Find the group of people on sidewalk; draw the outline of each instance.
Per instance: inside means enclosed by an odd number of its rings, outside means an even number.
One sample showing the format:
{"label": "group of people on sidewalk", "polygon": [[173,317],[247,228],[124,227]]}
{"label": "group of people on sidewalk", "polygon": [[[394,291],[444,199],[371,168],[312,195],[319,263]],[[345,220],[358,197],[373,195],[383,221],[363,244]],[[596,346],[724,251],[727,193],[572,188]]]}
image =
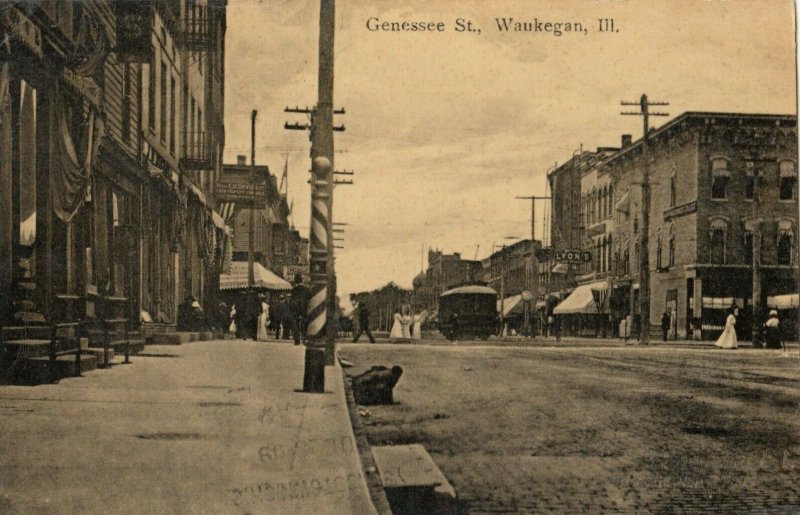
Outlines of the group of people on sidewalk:
{"label": "group of people on sidewalk", "polygon": [[[777,310],[772,309],[769,313],[769,317],[763,326],[763,347],[770,349],[786,349],[782,342],[780,334],[780,323]],[[738,341],[736,329],[736,319],[739,315],[738,307],[734,305],[730,310],[725,323],[724,329],[715,343],[717,347],[725,349],[734,349],[738,348]],[[753,347],[762,348],[762,342],[754,342]]]}
{"label": "group of people on sidewalk", "polygon": [[293,338],[296,346],[305,341],[305,337],[309,289],[303,284],[301,276],[296,276],[293,287],[289,295],[281,294],[275,297],[271,303],[269,297],[264,293],[260,293],[254,289],[248,289],[239,293],[236,303],[229,309],[225,303],[220,303],[219,312],[220,319],[225,321],[225,329],[229,332],[235,333],[237,338],[266,341],[270,332],[274,331],[276,339],[289,340]]}

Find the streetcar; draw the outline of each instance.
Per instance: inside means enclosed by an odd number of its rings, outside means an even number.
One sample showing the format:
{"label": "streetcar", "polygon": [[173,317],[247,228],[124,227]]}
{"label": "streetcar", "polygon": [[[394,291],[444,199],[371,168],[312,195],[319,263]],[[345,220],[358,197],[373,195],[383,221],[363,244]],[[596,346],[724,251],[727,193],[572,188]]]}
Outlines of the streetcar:
{"label": "streetcar", "polygon": [[481,338],[486,340],[491,334],[495,334],[499,327],[499,318],[497,310],[498,295],[495,290],[481,284],[468,284],[452,288],[442,293],[439,297],[439,307],[438,312],[439,328],[443,335],[449,340]]}

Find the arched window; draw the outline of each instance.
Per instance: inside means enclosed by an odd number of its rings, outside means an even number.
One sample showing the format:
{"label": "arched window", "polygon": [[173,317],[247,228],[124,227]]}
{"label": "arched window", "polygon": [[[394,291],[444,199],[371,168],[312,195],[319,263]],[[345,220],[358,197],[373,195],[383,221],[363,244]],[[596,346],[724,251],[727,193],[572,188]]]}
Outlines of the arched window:
{"label": "arched window", "polygon": [[669,179],[669,206],[674,207],[676,203],[676,179],[674,173]]}
{"label": "arched window", "polygon": [[723,158],[716,158],[712,160],[712,186],[711,199],[727,199],[727,188],[730,176],[730,172],[728,166],[728,161]]}
{"label": "arched window", "polygon": [[607,237],[607,271],[613,272],[614,261],[612,254],[612,236],[610,233]]}
{"label": "arched window", "polygon": [[634,252],[633,259],[634,261],[633,266],[633,270],[637,271],[638,272],[640,268],[640,258],[639,256],[640,250],[638,239],[634,245]]}
{"label": "arched window", "polygon": [[791,265],[793,258],[793,230],[791,222],[787,220],[780,220],[778,228],[777,249],[778,263],[784,265]]}
{"label": "arched window", "polygon": [[791,200],[796,198],[797,174],[796,165],[794,161],[781,161],[779,165],[780,179],[780,200]]}
{"label": "arched window", "polygon": [[639,227],[638,219],[638,215],[636,215],[634,216],[633,225],[633,232],[634,234],[638,233]]}
{"label": "arched window", "polygon": [[662,242],[661,229],[659,226],[656,242],[656,268],[661,270],[662,266]]}
{"label": "arched window", "polygon": [[610,219],[613,215],[613,204],[614,206],[613,198],[614,200],[613,191],[613,185],[609,185],[608,201],[609,207],[609,214],[608,216]]}
{"label": "arched window", "polygon": [[710,262],[713,264],[725,264],[726,252],[726,241],[727,225],[725,221],[721,219],[713,219],[710,224],[709,242],[710,256]]}
{"label": "arched window", "polygon": [[674,225],[670,225],[669,243],[669,247],[668,266],[671,267],[675,266],[675,242]]}

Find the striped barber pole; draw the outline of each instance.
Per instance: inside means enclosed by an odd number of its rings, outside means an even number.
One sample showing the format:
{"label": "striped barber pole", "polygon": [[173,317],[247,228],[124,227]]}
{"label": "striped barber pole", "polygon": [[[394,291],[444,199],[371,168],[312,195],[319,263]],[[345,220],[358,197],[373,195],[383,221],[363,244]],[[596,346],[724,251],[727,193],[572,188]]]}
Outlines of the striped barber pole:
{"label": "striped barber pole", "polygon": [[330,162],[324,156],[313,159],[312,168],[312,191],[311,224],[309,243],[310,259],[310,272],[311,280],[307,316],[308,323],[306,333],[309,341],[316,341],[324,337],[327,317],[328,255],[329,251],[328,242],[329,211],[328,204],[330,196],[330,187],[329,176],[331,169]]}

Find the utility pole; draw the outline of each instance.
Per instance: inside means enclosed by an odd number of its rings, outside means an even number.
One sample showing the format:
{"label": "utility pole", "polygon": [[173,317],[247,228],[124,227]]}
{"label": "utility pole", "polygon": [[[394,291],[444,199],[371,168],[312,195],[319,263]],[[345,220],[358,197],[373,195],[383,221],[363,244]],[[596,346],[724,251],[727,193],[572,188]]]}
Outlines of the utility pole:
{"label": "utility pole", "polygon": [[532,336],[532,324],[533,312],[532,305],[538,298],[538,274],[535,264],[538,263],[535,257],[535,204],[536,200],[548,200],[552,198],[548,196],[541,196],[532,195],[528,196],[517,196],[516,199],[531,200],[531,241],[530,245],[531,259],[530,274],[532,275],[528,279],[528,288],[533,297],[528,301],[529,305],[525,312],[525,324]]}
{"label": "utility pole", "polygon": [[[254,274],[254,250],[255,228],[255,199],[252,199],[250,206],[249,214],[248,243],[248,287],[253,288],[255,283]],[[253,109],[251,113],[251,165],[250,182],[254,192],[256,188],[255,148],[255,133],[257,110]]]}
{"label": "utility pole", "polygon": [[649,116],[668,116],[668,113],[650,112],[649,106],[668,106],[669,102],[653,102],[648,100],[647,96],[643,94],[638,102],[630,102],[622,101],[621,105],[627,106],[632,105],[640,105],[640,111],[626,112],[621,112],[622,115],[634,115],[643,117],[643,125],[642,152],[641,158],[642,164],[642,180],[641,184],[642,198],[642,224],[641,247],[639,264],[640,272],[640,313],[641,317],[640,332],[640,344],[649,345],[650,315],[649,255],[649,224],[650,194],[649,171]]}
{"label": "utility pole", "polygon": [[763,318],[761,303],[762,291],[761,268],[761,225],[762,221],[760,217],[760,177],[763,164],[777,161],[777,158],[758,157],[762,148],[753,145],[746,149],[746,156],[744,160],[753,174],[752,225],[753,229],[751,234],[752,242],[751,247],[752,253],[752,344],[762,341],[761,326],[760,322]]}
{"label": "utility pole", "polygon": [[333,114],[345,114],[345,109],[333,110],[334,57],[335,0],[320,0],[318,91],[318,103],[313,109],[285,107],[284,112],[309,114],[309,124],[285,123],[284,128],[291,130],[310,130],[312,173],[311,183],[312,187],[311,225],[309,239],[309,259],[311,284],[307,315],[308,325],[306,333],[311,347],[325,348],[325,365],[335,364],[335,349],[336,327],[335,321],[336,299],[336,279],[334,269],[334,248],[343,248],[334,244],[333,231],[333,189],[336,183],[349,185],[350,181],[334,181],[334,173],[334,150],[333,131],[345,131],[344,126],[333,126]]}

